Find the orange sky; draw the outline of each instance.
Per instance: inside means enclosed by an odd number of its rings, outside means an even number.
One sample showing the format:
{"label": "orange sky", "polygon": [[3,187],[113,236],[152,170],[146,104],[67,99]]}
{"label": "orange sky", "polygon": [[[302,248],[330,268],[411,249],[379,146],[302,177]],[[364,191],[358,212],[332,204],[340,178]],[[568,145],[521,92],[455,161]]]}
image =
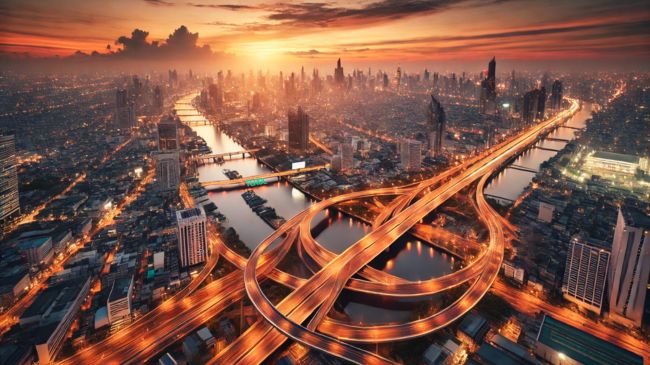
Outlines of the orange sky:
{"label": "orange sky", "polygon": [[81,0],[59,1],[5,0],[0,7],[0,53],[26,53],[33,56],[67,56],[78,50],[88,53],[93,51],[106,52],[109,44],[114,52],[119,48],[114,42],[119,36],[129,35],[135,27],[149,32],[148,40],[164,41],[170,33],[180,25],[186,25],[191,32],[199,32],[199,45],[208,44],[214,52],[223,52],[253,64],[275,65],[290,62],[310,62],[327,61],[340,56],[352,62],[374,61],[399,62],[441,60],[483,60],[496,54],[499,59],[519,60],[650,59],[650,10],[646,0],[607,1],[597,0],[562,1],[492,0],[409,0],[306,2],[275,0],[268,1],[152,0]]}

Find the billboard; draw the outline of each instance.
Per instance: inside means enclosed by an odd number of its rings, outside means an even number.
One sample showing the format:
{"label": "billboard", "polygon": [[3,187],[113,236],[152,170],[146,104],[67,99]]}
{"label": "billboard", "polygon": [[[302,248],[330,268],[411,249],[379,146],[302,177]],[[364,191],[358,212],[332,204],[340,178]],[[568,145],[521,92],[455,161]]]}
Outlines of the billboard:
{"label": "billboard", "polygon": [[306,166],[306,165],[305,161],[302,161],[298,162],[293,162],[292,165],[292,170],[305,168]]}

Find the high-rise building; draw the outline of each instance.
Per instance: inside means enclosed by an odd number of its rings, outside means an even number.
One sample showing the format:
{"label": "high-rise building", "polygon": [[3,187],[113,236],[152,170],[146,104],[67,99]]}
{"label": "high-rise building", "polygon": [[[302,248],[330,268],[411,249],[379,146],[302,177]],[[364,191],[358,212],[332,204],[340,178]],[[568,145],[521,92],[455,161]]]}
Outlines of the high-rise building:
{"label": "high-rise building", "polygon": [[123,323],[130,323],[131,319],[131,298],[133,291],[133,283],[134,285],[133,274],[132,276],[117,279],[113,283],[107,302],[108,319],[110,324],[114,326]]}
{"label": "high-rise building", "polygon": [[154,109],[157,113],[161,113],[163,111],[164,105],[164,99],[162,90],[159,85],[154,88],[153,101],[153,105]]}
{"label": "high-rise building", "polygon": [[442,152],[442,142],[445,131],[446,117],[444,110],[440,102],[432,95],[428,110],[428,142],[429,154],[432,156],[440,156]]}
{"label": "high-rise building", "polygon": [[135,126],[136,122],[135,105],[133,101],[129,99],[128,93],[126,89],[118,89],[116,92],[116,109],[115,120],[117,127],[123,130],[128,130]]}
{"label": "high-rise building", "polygon": [[552,85],[551,92],[551,108],[556,111],[560,110],[561,108],[563,96],[563,86],[561,81],[559,80],[555,80]]}
{"label": "high-rise building", "polygon": [[167,116],[159,121],[157,128],[158,140],[158,147],[159,151],[174,151],[179,150],[179,146],[180,148],[176,119],[172,116]]}
{"label": "high-rise building", "polygon": [[496,62],[494,57],[489,63],[487,77],[483,80],[481,84],[480,105],[480,111],[484,114],[493,115],[497,113],[496,100]]}
{"label": "high-rise building", "polygon": [[303,151],[308,148],[309,138],[309,116],[305,113],[301,107],[298,107],[295,113],[291,109],[288,113],[288,120],[289,148],[296,150]]}
{"label": "high-rise building", "polygon": [[20,210],[18,186],[17,165],[15,149],[15,136],[12,134],[0,135],[0,228],[4,227],[5,224],[20,214]]}
{"label": "high-rise building", "polygon": [[345,84],[345,78],[344,71],[341,65],[341,60],[340,57],[337,61],[337,65],[334,72],[334,79],[335,83],[339,86],[344,86]]}
{"label": "high-rise building", "polygon": [[178,229],[178,245],[181,267],[186,267],[195,265],[206,261],[208,253],[207,222],[207,218],[202,207],[196,207],[188,209],[177,211],[176,214]]}
{"label": "high-rise building", "polygon": [[409,171],[419,171],[421,167],[421,147],[422,143],[416,140],[408,139],[402,141],[400,145],[400,156],[401,164],[403,169]]}
{"label": "high-rise building", "polygon": [[573,239],[567,255],[566,264],[562,289],[564,298],[575,303],[579,306],[594,312],[600,314],[602,308],[607,279],[607,275],[610,253],[606,250],[590,246]]}
{"label": "high-rise building", "polygon": [[524,94],[523,99],[523,106],[521,114],[522,120],[527,123],[531,123],[538,120],[542,120],[544,118],[545,108],[546,95],[546,91],[543,87],[542,89],[534,89]]}
{"label": "high-rise building", "polygon": [[619,209],[613,240],[608,279],[609,295],[609,304],[610,318],[624,325],[637,326],[641,325],[643,315],[650,269],[650,218],[643,212],[624,207]]}
{"label": "high-rise building", "polygon": [[348,143],[341,143],[339,146],[339,153],[341,160],[341,170],[349,170],[354,168],[353,146]]}
{"label": "high-rise building", "polygon": [[181,179],[180,176],[180,157],[178,151],[160,151],[153,154],[156,164],[156,168],[158,191],[165,192],[175,191],[179,188]]}
{"label": "high-rise building", "polygon": [[536,115],[536,119],[540,121],[544,119],[545,113],[546,97],[547,99],[546,89],[545,87],[541,87],[539,91],[538,101]]}

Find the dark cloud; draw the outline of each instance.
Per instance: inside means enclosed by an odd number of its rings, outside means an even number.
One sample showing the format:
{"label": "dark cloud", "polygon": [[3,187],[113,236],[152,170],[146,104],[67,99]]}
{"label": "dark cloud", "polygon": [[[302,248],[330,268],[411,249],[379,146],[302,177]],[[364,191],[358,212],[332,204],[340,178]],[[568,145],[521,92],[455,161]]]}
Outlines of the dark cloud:
{"label": "dark cloud", "polygon": [[234,11],[243,10],[254,10],[259,9],[254,6],[235,4],[213,4],[191,3],[187,3],[187,5],[194,7],[200,8],[204,8],[221,9]]}
{"label": "dark cloud", "polygon": [[[266,25],[265,31],[271,28],[301,27],[310,26],[314,27],[357,26],[384,20],[394,20],[408,17],[425,15],[448,9],[453,6],[469,2],[469,0],[382,0],[369,3],[359,7],[350,7],[336,6],[328,2],[307,2],[303,3],[281,2],[262,4],[256,6],[229,4],[202,4],[190,3],[189,5],[197,7],[205,7],[247,11],[252,10],[269,12],[265,19],[274,22]],[[476,4],[476,6],[484,6],[495,3],[502,2],[507,0],[488,0]]]}
{"label": "dark cloud", "polygon": [[147,3],[151,5],[158,6],[173,6],[176,5],[172,2],[167,1],[163,0],[143,0]]}
{"label": "dark cloud", "polygon": [[288,55],[296,56],[301,57],[312,57],[325,54],[324,52],[321,52],[315,49],[311,49],[307,51],[297,51],[287,52]]}
{"label": "dark cloud", "polygon": [[213,56],[213,53],[208,45],[198,46],[199,34],[190,32],[186,26],[182,26],[178,28],[162,43],[155,41],[148,41],[149,33],[139,29],[135,29],[130,36],[122,36],[117,39],[115,44],[123,47],[116,52],[101,55],[104,57],[112,57],[132,59],[179,59],[202,58]]}
{"label": "dark cloud", "polygon": [[597,24],[566,26],[542,27],[522,30],[480,34],[464,36],[445,36],[425,37],[405,39],[397,39],[374,42],[357,42],[344,44],[344,46],[372,46],[399,45],[432,42],[457,41],[474,41],[494,39],[524,38],[524,37],[573,33],[580,33],[582,38],[595,39],[602,39],[603,36],[609,36],[614,35],[625,36],[650,33],[650,21],[638,21],[636,22],[622,22],[616,23],[606,22]]}

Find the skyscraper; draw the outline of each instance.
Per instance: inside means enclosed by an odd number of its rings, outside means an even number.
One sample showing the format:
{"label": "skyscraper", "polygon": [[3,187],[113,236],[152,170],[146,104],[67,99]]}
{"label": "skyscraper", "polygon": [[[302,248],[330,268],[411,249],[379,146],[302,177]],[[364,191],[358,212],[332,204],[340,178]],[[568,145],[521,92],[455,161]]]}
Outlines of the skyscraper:
{"label": "skyscraper", "polygon": [[13,218],[20,214],[16,155],[15,150],[15,138],[13,134],[8,134],[4,135],[0,134],[0,229]]}
{"label": "skyscraper", "polygon": [[521,114],[522,120],[527,123],[531,123],[537,120],[542,120],[545,112],[546,91],[543,87],[542,89],[534,89],[524,94],[523,101],[523,106]]}
{"label": "skyscraper", "polygon": [[619,209],[617,221],[614,234],[608,279],[610,318],[617,322],[627,325],[640,326],[643,317],[650,267],[650,218],[643,212],[624,207]]}
{"label": "skyscraper", "polygon": [[200,263],[206,261],[208,253],[207,222],[207,218],[202,207],[193,208],[182,210],[176,212],[179,256],[180,255],[181,267],[186,267],[195,265]]}
{"label": "skyscraper", "polygon": [[444,133],[446,121],[446,116],[443,108],[440,102],[431,94],[431,100],[429,104],[428,113],[428,148],[431,156],[440,156],[442,152],[442,141]]}
{"label": "skyscraper", "polygon": [[407,171],[419,171],[421,167],[421,147],[422,143],[416,140],[408,139],[402,141],[400,145],[400,158],[401,164],[403,169]]}
{"label": "skyscraper", "polygon": [[339,146],[339,150],[338,152],[340,156],[341,160],[341,170],[349,170],[354,168],[354,163],[353,148],[351,144],[347,143],[341,143]]}
{"label": "skyscraper", "polygon": [[175,191],[179,188],[181,180],[180,155],[180,146],[176,119],[172,116],[167,116],[159,121],[157,129],[158,139],[158,151],[153,154],[154,159],[156,162],[156,168],[158,191],[165,192]]}
{"label": "skyscraper", "polygon": [[552,85],[551,94],[551,108],[556,111],[560,110],[563,96],[563,86],[561,81],[559,80],[555,80]]}
{"label": "skyscraper", "polygon": [[165,192],[176,191],[180,185],[180,156],[178,150],[174,151],[162,151],[154,153],[154,158],[156,162],[156,169],[158,190],[161,192]]}
{"label": "skyscraper", "polygon": [[544,119],[545,113],[545,108],[547,96],[546,89],[545,87],[541,87],[539,91],[537,107],[536,114],[536,119],[540,121]]}
{"label": "skyscraper", "polygon": [[481,113],[491,115],[495,115],[497,110],[496,105],[496,62],[494,56],[493,59],[489,62],[488,66],[488,70],[487,77],[483,80],[481,84],[480,105],[480,109]]}
{"label": "skyscraper", "polygon": [[136,117],[135,114],[135,106],[133,102],[129,99],[127,89],[118,89],[116,92],[116,109],[115,120],[117,127],[123,130],[128,130],[135,126]]}
{"label": "skyscraper", "polygon": [[335,83],[339,86],[344,86],[345,84],[345,80],[344,71],[341,65],[341,60],[340,57],[337,61],[337,65],[334,72],[334,79]]}
{"label": "skyscraper", "polygon": [[309,116],[305,113],[301,107],[298,107],[295,113],[291,110],[288,112],[289,148],[296,150],[303,151],[308,148],[309,138]]}
{"label": "skyscraper", "polygon": [[162,90],[159,85],[154,88],[153,103],[154,110],[158,113],[160,113],[163,111],[164,103],[164,99],[163,95]]}
{"label": "skyscraper", "polygon": [[158,139],[158,149],[161,151],[175,151],[179,149],[179,140],[177,128],[177,123],[176,119],[172,116],[167,116],[159,121],[157,129]]}
{"label": "skyscraper", "polygon": [[590,246],[573,239],[567,255],[566,264],[562,290],[564,298],[575,303],[579,306],[600,314],[602,307],[606,285],[608,268],[610,253],[605,250]]}

